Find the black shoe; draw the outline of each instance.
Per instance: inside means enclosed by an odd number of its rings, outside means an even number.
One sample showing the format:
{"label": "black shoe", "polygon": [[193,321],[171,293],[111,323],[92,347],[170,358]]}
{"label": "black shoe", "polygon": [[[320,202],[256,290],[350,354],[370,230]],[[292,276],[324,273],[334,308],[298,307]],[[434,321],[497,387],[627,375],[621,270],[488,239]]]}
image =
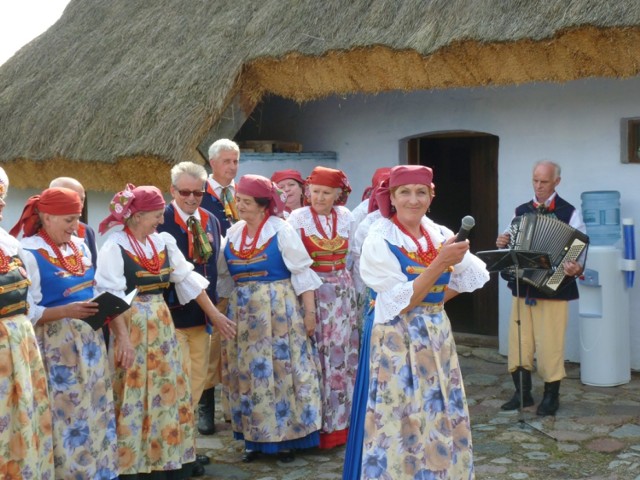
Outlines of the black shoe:
{"label": "black shoe", "polygon": [[197,461],[193,463],[193,467],[191,473],[191,477],[199,477],[204,476],[205,472],[205,470],[204,466]]}
{"label": "black shoe", "polygon": [[215,407],[215,388],[209,388],[211,389],[204,390],[198,406],[198,411],[199,415],[198,422],[198,432],[202,435],[211,435],[215,433],[215,425],[214,421]]}
{"label": "black shoe", "polygon": [[242,461],[245,463],[250,463],[257,459],[260,455],[260,451],[256,451],[246,450],[243,455]]}
{"label": "black shoe", "polygon": [[515,388],[515,392],[511,399],[502,405],[501,409],[506,411],[520,409],[520,401],[521,379],[522,381],[522,390],[523,394],[522,397],[523,408],[531,406],[534,404],[534,400],[531,394],[532,386],[531,372],[519,366],[515,371],[511,373],[512,378]]}
{"label": "black shoe", "polygon": [[544,395],[542,400],[537,409],[536,414],[540,416],[555,416],[556,413],[559,407],[559,392],[560,380],[555,382],[545,382],[544,387]]}
{"label": "black shoe", "polygon": [[[520,392],[516,390],[511,399],[502,405],[501,408],[502,410],[507,411],[516,410],[520,408]],[[523,408],[525,408],[534,405],[534,400],[530,392],[525,392],[523,395]]]}
{"label": "black shoe", "polygon": [[203,466],[205,465],[209,465],[210,463],[210,459],[208,456],[199,454],[196,454],[196,462]]}
{"label": "black shoe", "polygon": [[283,463],[290,463],[294,461],[295,460],[295,456],[293,451],[280,451],[282,452],[278,452],[278,460]]}

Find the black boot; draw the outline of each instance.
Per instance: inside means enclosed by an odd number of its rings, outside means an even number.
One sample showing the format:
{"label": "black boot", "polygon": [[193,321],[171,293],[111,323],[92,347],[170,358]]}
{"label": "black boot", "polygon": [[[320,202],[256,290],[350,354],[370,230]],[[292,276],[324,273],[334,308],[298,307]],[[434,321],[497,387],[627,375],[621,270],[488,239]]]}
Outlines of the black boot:
{"label": "black boot", "polygon": [[539,405],[536,412],[539,416],[555,415],[559,407],[559,393],[560,381],[556,381],[554,382],[544,383],[544,394],[543,399]]}
{"label": "black boot", "polygon": [[527,407],[534,404],[534,400],[531,394],[532,385],[531,372],[519,366],[511,375],[516,389],[515,393],[510,400],[502,405],[501,409],[506,411],[520,409],[520,372],[522,372],[523,403],[523,407]]}
{"label": "black boot", "polygon": [[215,431],[214,415],[215,413],[215,388],[211,388],[203,391],[203,393],[198,405],[199,418],[198,419],[198,430],[201,435],[212,435]]}

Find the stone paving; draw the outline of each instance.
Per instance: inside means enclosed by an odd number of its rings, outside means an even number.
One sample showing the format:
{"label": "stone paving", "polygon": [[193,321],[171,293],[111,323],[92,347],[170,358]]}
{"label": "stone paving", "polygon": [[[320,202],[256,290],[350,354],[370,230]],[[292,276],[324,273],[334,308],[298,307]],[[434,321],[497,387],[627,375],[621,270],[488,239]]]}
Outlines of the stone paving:
{"label": "stone paving", "polygon": [[[534,405],[520,412],[502,412],[499,406],[513,394],[512,378],[506,372],[506,359],[493,348],[468,346],[459,343],[458,347],[471,415],[476,475],[477,479],[515,480],[530,479],[640,480],[640,372],[633,372],[630,384],[606,388],[583,385],[580,381],[579,365],[566,363],[568,377],[560,385],[560,409],[555,417],[536,417]],[[243,442],[233,440],[229,424],[224,423],[218,410],[217,431],[214,436],[198,437],[198,451],[210,456],[212,460],[203,479],[236,480],[292,480],[303,479],[326,480],[341,479],[344,456],[344,447],[329,451],[315,450],[297,453],[295,462],[283,464],[274,457],[264,456],[250,464],[242,463]],[[534,375],[534,399],[539,402],[542,396],[543,383]]]}

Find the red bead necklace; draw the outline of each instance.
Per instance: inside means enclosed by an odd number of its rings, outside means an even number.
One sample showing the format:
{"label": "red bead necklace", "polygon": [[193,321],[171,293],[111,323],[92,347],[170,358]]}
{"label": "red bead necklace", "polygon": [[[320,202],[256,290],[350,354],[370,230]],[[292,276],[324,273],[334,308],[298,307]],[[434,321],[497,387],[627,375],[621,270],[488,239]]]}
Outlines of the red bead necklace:
{"label": "red bead necklace", "polygon": [[261,231],[269,216],[267,212],[264,218],[259,225],[255,235],[253,239],[250,243],[247,242],[248,230],[247,224],[244,226],[242,232],[240,246],[239,250],[235,253],[241,258],[246,259],[253,257],[255,253],[258,240],[260,236]]}
{"label": "red bead necklace", "polygon": [[427,241],[428,248],[426,252],[422,247],[421,244],[398,220],[396,214],[392,218],[393,223],[399,228],[401,232],[411,238],[417,248],[417,255],[421,264],[428,267],[431,264],[438,254],[438,249],[436,249],[428,233],[421,224],[420,227],[420,231]]}
{"label": "red bead necklace", "polygon": [[51,247],[58,261],[63,268],[74,276],[83,276],[86,270],[82,260],[83,256],[76,246],[73,241],[67,242],[67,243],[72,251],[72,255],[75,260],[75,265],[72,265],[65,257],[58,246],[50,237],[43,227],[38,231],[38,235],[45,241],[45,243]]}
{"label": "red bead necklace", "polygon": [[[312,208],[310,208],[314,222],[318,231],[325,239],[329,239],[329,237],[326,233],[319,219],[318,213]],[[330,215],[332,218],[332,239],[337,235],[337,215],[334,209],[332,207]]]}
{"label": "red bead necklace", "polygon": [[152,250],[152,258],[148,259],[142,247],[128,227],[126,226],[124,230],[135,253],[138,258],[139,264],[147,270],[150,274],[159,275],[161,268],[161,264],[159,256],[151,237],[147,236],[147,238]]}
{"label": "red bead necklace", "polygon": [[7,274],[10,269],[11,261],[11,257],[5,254],[4,250],[0,247],[0,274]]}

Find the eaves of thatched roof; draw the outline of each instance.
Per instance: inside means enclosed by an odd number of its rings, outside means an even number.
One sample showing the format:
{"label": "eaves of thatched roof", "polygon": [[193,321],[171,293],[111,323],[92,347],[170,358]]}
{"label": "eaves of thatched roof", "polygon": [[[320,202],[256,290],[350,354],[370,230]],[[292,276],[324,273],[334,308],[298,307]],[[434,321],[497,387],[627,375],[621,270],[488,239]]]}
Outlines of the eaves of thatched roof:
{"label": "eaves of thatched roof", "polygon": [[43,187],[53,175],[77,175],[89,189],[115,190],[127,182],[165,184],[171,164],[184,160],[204,161],[197,149],[225,130],[221,125],[238,126],[265,94],[275,94],[301,102],[333,94],[516,84],[537,81],[561,82],[587,77],[626,77],[638,75],[640,63],[640,3],[635,0],[311,0],[72,0],[59,21],[0,68],[0,159],[15,186]]}

